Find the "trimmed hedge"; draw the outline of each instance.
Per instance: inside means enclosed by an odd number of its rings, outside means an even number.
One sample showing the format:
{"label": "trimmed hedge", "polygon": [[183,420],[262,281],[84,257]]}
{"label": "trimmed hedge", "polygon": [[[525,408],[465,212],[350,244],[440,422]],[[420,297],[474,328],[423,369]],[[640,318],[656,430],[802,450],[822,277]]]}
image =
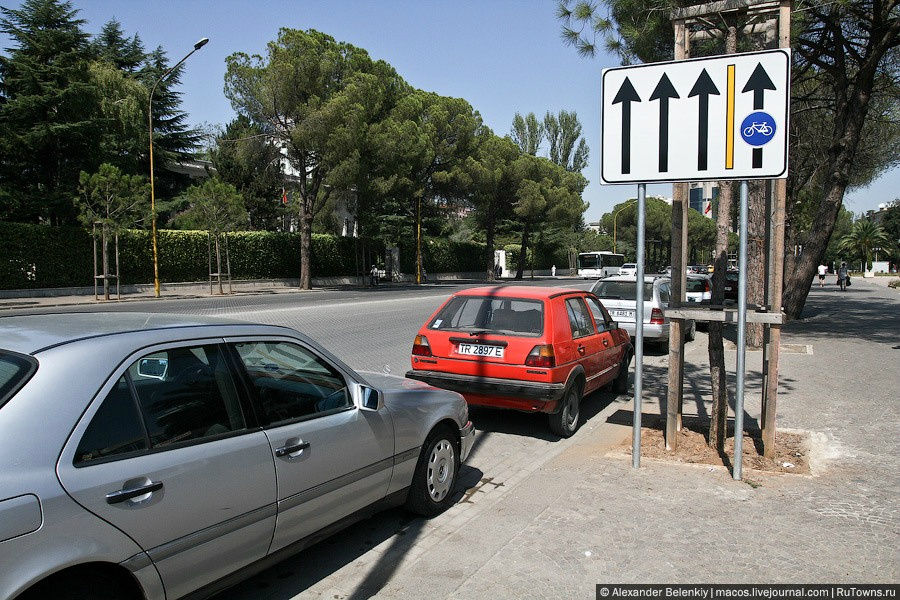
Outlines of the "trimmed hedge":
{"label": "trimmed hedge", "polygon": [[[92,285],[93,261],[92,241],[89,232],[77,227],[58,227],[0,222],[0,289],[25,289],[59,287],[88,287]],[[233,279],[299,278],[300,264],[299,233],[265,232],[236,232],[228,235],[228,245]],[[160,280],[164,282],[203,281],[208,279],[208,237],[205,231],[159,230],[158,235],[158,259]],[[384,246],[380,242],[313,233],[311,240],[311,265],[313,277],[346,276],[356,274],[356,252],[364,247],[369,251],[384,256]],[[143,230],[129,230],[120,235],[120,273],[123,284],[148,283],[153,281],[152,252],[150,232]],[[112,239],[110,245],[110,271],[115,271]],[[224,247],[222,259],[225,270]]]}
{"label": "trimmed hedge", "polygon": [[[422,248],[424,269],[428,273],[481,272],[487,269],[484,261],[485,253],[485,245],[477,242],[456,242],[444,239],[424,239]],[[400,264],[402,273],[415,273],[416,246],[414,240],[410,242],[403,241],[400,246]]]}

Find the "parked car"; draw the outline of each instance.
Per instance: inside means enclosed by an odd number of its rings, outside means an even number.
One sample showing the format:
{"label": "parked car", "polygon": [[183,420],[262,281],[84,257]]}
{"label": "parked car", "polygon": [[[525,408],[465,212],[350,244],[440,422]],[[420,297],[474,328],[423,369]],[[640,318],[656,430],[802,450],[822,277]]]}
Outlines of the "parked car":
{"label": "parked car", "polygon": [[739,275],[738,271],[730,270],[726,271],[726,275],[724,287],[724,301],[738,302],[738,281]]}
{"label": "parked car", "polygon": [[0,586],[0,599],[176,599],[192,593],[205,597],[384,506],[403,504],[419,514],[435,515],[451,503],[460,465],[472,448],[473,428],[462,396],[402,378],[356,372],[307,337],[284,327],[146,314],[110,313],[0,318]]}
{"label": "parked car", "polygon": [[[595,283],[591,290],[604,304],[613,318],[617,320],[633,339],[636,332],[636,310],[637,282],[635,277],[614,276]],[[668,342],[670,330],[670,320],[664,316],[663,310],[669,305],[671,280],[663,276],[645,276],[642,291],[644,302],[644,340],[662,345]],[[688,320],[685,335],[686,340],[691,341],[695,339],[696,331],[696,321]]]}
{"label": "parked car", "polygon": [[618,275],[636,276],[636,271],[637,267],[636,263],[625,263],[619,268]]}
{"label": "parked car", "polygon": [[551,430],[559,436],[570,437],[579,427],[580,403],[583,397],[606,385],[619,394],[627,390],[629,364],[633,354],[628,335],[609,315],[606,309],[594,295],[580,290],[521,286],[517,287],[484,287],[460,291],[449,298],[421,327],[412,347],[411,366],[407,377],[461,393],[470,404],[536,412],[548,413]]}
{"label": "parked car", "polygon": [[709,305],[711,297],[711,276],[704,274],[689,274],[686,279],[686,300],[690,303],[696,303]]}

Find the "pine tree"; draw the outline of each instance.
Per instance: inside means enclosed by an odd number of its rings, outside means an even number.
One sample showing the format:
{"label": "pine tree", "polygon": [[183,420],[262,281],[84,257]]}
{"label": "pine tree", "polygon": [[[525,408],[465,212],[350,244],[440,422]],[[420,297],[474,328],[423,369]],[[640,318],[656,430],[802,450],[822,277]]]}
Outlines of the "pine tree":
{"label": "pine tree", "polygon": [[91,152],[96,124],[97,93],[90,76],[89,67],[93,54],[88,35],[82,30],[83,23],[70,3],[59,0],[26,0],[18,10],[1,8],[0,30],[13,40],[14,47],[6,49],[8,56],[0,56],[0,186],[4,200],[0,213],[1,219],[36,222],[71,223],[76,220],[72,198],[77,196],[80,171],[95,172],[98,166],[96,153]]}
{"label": "pine tree", "polygon": [[122,30],[120,22],[113,18],[103,26],[100,32],[95,38],[93,43],[96,51],[100,58],[112,64],[118,69],[126,73],[138,73],[146,58],[146,54],[142,42],[137,34],[128,39]]}

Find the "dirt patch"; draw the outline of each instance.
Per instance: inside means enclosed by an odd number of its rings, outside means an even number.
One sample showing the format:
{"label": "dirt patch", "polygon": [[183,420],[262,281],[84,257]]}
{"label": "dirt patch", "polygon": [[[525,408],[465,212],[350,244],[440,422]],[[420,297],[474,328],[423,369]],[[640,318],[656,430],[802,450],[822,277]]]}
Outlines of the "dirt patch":
{"label": "dirt patch", "polygon": [[[682,463],[724,466],[731,470],[733,464],[734,448],[733,423],[729,422],[724,455],[707,445],[709,421],[684,416],[682,430],[677,433],[677,447],[675,451],[666,451],[664,436],[665,420],[657,416],[644,415],[642,426],[641,453],[643,457]],[[775,458],[762,457],[762,441],[760,432],[745,432],[743,437],[742,468],[779,473],[810,474],[808,434],[778,431],[776,438]],[[630,436],[624,444],[627,453],[631,454],[632,440]]]}

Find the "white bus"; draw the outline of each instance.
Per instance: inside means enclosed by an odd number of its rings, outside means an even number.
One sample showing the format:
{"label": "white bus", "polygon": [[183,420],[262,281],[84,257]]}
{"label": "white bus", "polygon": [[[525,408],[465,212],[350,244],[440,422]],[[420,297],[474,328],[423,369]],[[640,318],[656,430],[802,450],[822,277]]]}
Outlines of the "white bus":
{"label": "white bus", "polygon": [[607,251],[596,251],[594,252],[583,252],[578,254],[578,276],[585,278],[598,278],[607,277],[618,273],[620,268],[624,262],[624,255],[614,253]]}

